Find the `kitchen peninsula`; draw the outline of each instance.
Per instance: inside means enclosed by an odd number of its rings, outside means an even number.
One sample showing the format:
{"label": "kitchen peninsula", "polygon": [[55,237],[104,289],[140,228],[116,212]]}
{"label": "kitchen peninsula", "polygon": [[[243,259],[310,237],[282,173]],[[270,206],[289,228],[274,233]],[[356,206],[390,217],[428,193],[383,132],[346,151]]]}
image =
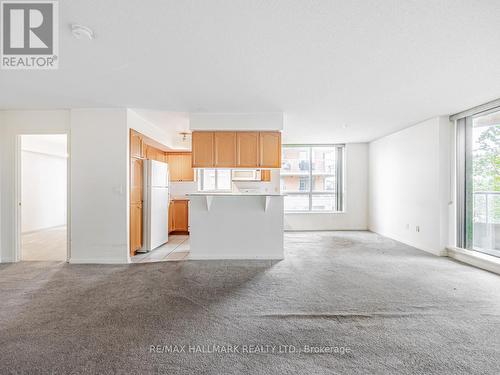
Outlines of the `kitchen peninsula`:
{"label": "kitchen peninsula", "polygon": [[[190,259],[257,259],[278,260],[284,257],[283,235],[284,229],[284,198],[279,192],[279,170],[281,166],[281,143],[282,115],[258,116],[242,115],[199,114],[191,117],[192,137],[192,166],[199,173],[198,192],[189,193],[189,207]],[[232,176],[235,170],[247,172],[248,184],[253,184],[249,189],[243,188],[241,180]],[[257,128],[261,126],[266,128],[257,131],[235,130],[239,128]],[[219,184],[222,175],[229,176],[229,181]],[[225,169],[224,175],[218,172]]]}
{"label": "kitchen peninsula", "polygon": [[200,193],[189,194],[190,202],[189,212],[190,222],[190,259],[283,259],[284,255],[283,236],[283,213],[284,208],[283,195],[279,194],[201,193]]}

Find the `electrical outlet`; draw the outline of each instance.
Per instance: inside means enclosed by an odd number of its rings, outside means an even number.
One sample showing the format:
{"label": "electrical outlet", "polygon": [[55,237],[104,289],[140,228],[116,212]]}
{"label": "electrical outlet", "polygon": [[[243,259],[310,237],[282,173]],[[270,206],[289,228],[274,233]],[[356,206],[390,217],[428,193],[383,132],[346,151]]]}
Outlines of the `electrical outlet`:
{"label": "electrical outlet", "polygon": [[420,227],[418,226],[416,226],[416,232],[420,232]]}

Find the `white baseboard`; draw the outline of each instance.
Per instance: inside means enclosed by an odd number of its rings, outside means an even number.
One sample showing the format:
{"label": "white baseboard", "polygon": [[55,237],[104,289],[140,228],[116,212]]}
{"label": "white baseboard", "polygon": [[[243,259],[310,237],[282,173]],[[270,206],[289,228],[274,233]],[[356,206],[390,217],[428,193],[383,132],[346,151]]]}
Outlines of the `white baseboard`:
{"label": "white baseboard", "polygon": [[306,229],[286,228],[285,227],[284,232],[321,232],[338,231],[342,231],[346,232],[353,231],[369,231],[368,229],[364,227],[359,227],[361,228],[351,228],[347,229],[343,228],[331,229],[332,228],[326,229]]}
{"label": "white baseboard", "polygon": [[394,240],[400,242],[404,244],[418,249],[434,255],[437,256],[447,256],[447,250],[444,248],[440,250],[438,249],[430,248],[428,247],[412,241],[409,241],[403,238],[396,236],[377,232],[371,229],[370,230],[371,232],[376,233],[380,235]]}
{"label": "white baseboard", "polygon": [[231,260],[235,260],[258,261],[279,261],[284,259],[284,257],[278,258],[271,258],[264,256],[259,256],[250,258],[244,255],[240,256],[235,256],[234,254],[225,256],[223,255],[204,255],[198,256],[195,254],[190,253],[190,254],[186,260],[219,260],[224,261]]}
{"label": "white baseboard", "polygon": [[71,258],[69,261],[70,264],[128,264],[127,260],[122,259],[104,258],[95,258],[79,259]]}
{"label": "white baseboard", "polygon": [[478,252],[455,247],[448,247],[448,257],[452,258],[458,261],[492,272],[500,275],[500,258],[496,257],[486,254]]}

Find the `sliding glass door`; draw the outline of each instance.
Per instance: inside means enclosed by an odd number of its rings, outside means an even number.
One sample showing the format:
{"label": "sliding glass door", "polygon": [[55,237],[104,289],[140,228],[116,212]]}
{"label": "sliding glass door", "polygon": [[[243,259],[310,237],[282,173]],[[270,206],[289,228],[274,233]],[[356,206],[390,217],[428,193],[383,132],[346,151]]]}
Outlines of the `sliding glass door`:
{"label": "sliding glass door", "polygon": [[465,232],[465,243],[467,248],[500,257],[500,109],[497,109],[466,118],[464,123],[465,129]]}

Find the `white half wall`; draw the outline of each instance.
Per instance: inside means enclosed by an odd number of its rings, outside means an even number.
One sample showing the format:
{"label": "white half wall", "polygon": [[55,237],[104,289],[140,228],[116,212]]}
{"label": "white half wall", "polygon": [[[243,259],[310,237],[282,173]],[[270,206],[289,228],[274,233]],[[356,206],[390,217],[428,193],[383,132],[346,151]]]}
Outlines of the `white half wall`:
{"label": "white half wall", "polygon": [[71,111],[71,248],[70,263],[127,263],[129,258],[128,251],[129,246],[128,223],[128,165],[129,141],[126,109],[79,109]]}
{"label": "white half wall", "polygon": [[344,190],[345,212],[339,213],[285,213],[285,230],[291,231],[310,230],[368,230],[368,143],[353,143],[345,145],[345,169],[344,173],[345,185]]}
{"label": "white half wall", "polygon": [[437,255],[446,255],[449,228],[448,224],[449,206],[451,200],[450,185],[452,179],[450,175],[451,136],[452,126],[447,117],[436,117],[370,143],[369,150],[369,227],[372,231]]}
{"label": "white half wall", "polygon": [[23,135],[22,140],[22,159],[21,163],[22,177],[22,192],[21,196],[22,222],[21,232],[26,233],[59,226],[65,226],[67,222],[67,144],[65,135]]}
{"label": "white half wall", "polygon": [[16,151],[20,147],[19,136],[25,134],[68,134],[70,129],[69,110],[52,110],[20,111],[0,111],[0,262],[12,262],[17,260],[16,253],[17,239],[15,235],[16,222],[20,227],[17,199],[21,197],[16,190],[17,173],[20,160]]}

